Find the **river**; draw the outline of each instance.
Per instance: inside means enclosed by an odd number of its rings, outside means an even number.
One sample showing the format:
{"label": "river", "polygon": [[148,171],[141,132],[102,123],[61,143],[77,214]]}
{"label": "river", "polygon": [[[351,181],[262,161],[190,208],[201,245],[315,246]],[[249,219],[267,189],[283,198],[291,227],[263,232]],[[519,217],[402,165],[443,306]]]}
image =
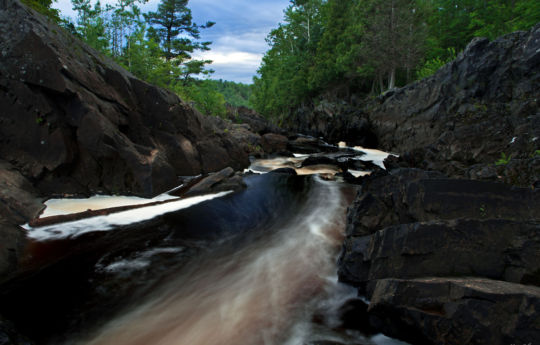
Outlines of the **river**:
{"label": "river", "polygon": [[[24,266],[27,273],[0,293],[3,313],[26,333],[42,344],[117,345],[203,345],[262,344],[275,345],[328,344],[332,341],[341,344],[400,344],[381,335],[369,335],[342,327],[340,309],[346,302],[357,298],[355,289],[337,282],[336,263],[344,233],[346,210],[357,190],[356,186],[324,180],[317,175],[295,176],[276,174],[255,174],[245,178],[247,188],[240,192],[209,195],[113,214],[39,228],[28,228],[32,241],[27,250]],[[252,168],[273,167],[296,159],[275,158],[276,160],[255,162]],[[73,211],[74,203],[69,204],[66,212],[55,200],[56,214]],[[332,173],[331,169],[323,167],[324,174]]]}

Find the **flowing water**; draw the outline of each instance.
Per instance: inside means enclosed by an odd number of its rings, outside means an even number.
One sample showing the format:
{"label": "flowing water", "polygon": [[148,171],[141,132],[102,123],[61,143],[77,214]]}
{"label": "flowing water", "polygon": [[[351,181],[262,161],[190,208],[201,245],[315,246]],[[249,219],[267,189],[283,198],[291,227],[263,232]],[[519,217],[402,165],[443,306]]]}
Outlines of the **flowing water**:
{"label": "flowing water", "polygon": [[106,345],[137,345],[156,344],[165,345],[198,344],[202,345],[233,344],[298,344],[294,320],[301,320],[311,312],[316,305],[309,305],[317,296],[321,296],[334,284],[335,258],[341,241],[345,211],[347,200],[336,184],[317,180],[309,202],[285,225],[271,230],[271,235],[261,237],[243,248],[226,250],[217,258],[213,256],[202,260],[194,267],[168,282],[142,305],[106,325],[96,336],[81,344]]}
{"label": "flowing water", "polygon": [[[336,341],[343,344],[396,344],[400,343],[383,336],[368,337],[358,332],[340,328],[339,309],[346,301],[356,297],[356,289],[337,283],[335,264],[344,234],[346,210],[357,190],[354,186],[327,181],[315,176],[292,176],[269,174],[246,177],[247,190],[232,194],[224,193],[195,198],[35,229],[29,228],[29,235],[33,240],[27,251],[26,268],[29,274],[0,294],[0,303],[7,308],[2,311],[20,327],[44,344],[117,345],[188,345],[279,344],[292,345],[315,344],[319,341]],[[258,162],[259,166],[276,164],[276,162]],[[47,267],[35,273],[34,266]]]}

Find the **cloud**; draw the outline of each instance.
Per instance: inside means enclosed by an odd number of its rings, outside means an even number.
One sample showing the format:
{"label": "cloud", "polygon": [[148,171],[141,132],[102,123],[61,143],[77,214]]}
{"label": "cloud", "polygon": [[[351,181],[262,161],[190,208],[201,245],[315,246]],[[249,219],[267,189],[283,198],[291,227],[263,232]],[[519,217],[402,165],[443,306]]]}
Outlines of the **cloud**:
{"label": "cloud", "polygon": [[213,60],[212,67],[221,66],[225,66],[236,65],[253,67],[257,68],[260,64],[262,58],[262,54],[257,54],[244,52],[240,51],[229,52],[223,53],[225,52],[208,51],[196,55],[194,58],[198,59]]}

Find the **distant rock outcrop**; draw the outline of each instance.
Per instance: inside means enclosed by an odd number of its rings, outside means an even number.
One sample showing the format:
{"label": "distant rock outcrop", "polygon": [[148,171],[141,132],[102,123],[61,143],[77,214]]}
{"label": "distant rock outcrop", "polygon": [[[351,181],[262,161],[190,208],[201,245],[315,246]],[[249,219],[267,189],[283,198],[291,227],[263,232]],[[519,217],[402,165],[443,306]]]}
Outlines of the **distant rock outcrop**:
{"label": "distant rock outcrop", "polygon": [[182,101],[173,93],[141,81],[43,17],[22,5],[16,0],[5,0],[0,2],[0,95],[0,158],[9,162],[31,181],[42,194],[60,193],[125,192],[148,196],[157,194],[177,185],[177,175],[192,175],[220,170],[228,166],[238,169],[248,166],[247,154],[232,136],[219,130],[212,122]]}

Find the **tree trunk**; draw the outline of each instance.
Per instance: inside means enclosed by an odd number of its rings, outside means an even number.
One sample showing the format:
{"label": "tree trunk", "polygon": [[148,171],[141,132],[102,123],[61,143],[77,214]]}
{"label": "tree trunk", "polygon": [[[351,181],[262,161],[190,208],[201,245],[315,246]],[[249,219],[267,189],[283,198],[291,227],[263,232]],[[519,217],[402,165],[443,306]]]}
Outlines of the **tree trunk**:
{"label": "tree trunk", "polygon": [[379,84],[380,88],[380,92],[383,93],[385,90],[383,78],[382,73],[378,73]]}
{"label": "tree trunk", "polygon": [[392,68],[389,74],[389,82],[388,89],[390,90],[395,88],[395,68]]}

